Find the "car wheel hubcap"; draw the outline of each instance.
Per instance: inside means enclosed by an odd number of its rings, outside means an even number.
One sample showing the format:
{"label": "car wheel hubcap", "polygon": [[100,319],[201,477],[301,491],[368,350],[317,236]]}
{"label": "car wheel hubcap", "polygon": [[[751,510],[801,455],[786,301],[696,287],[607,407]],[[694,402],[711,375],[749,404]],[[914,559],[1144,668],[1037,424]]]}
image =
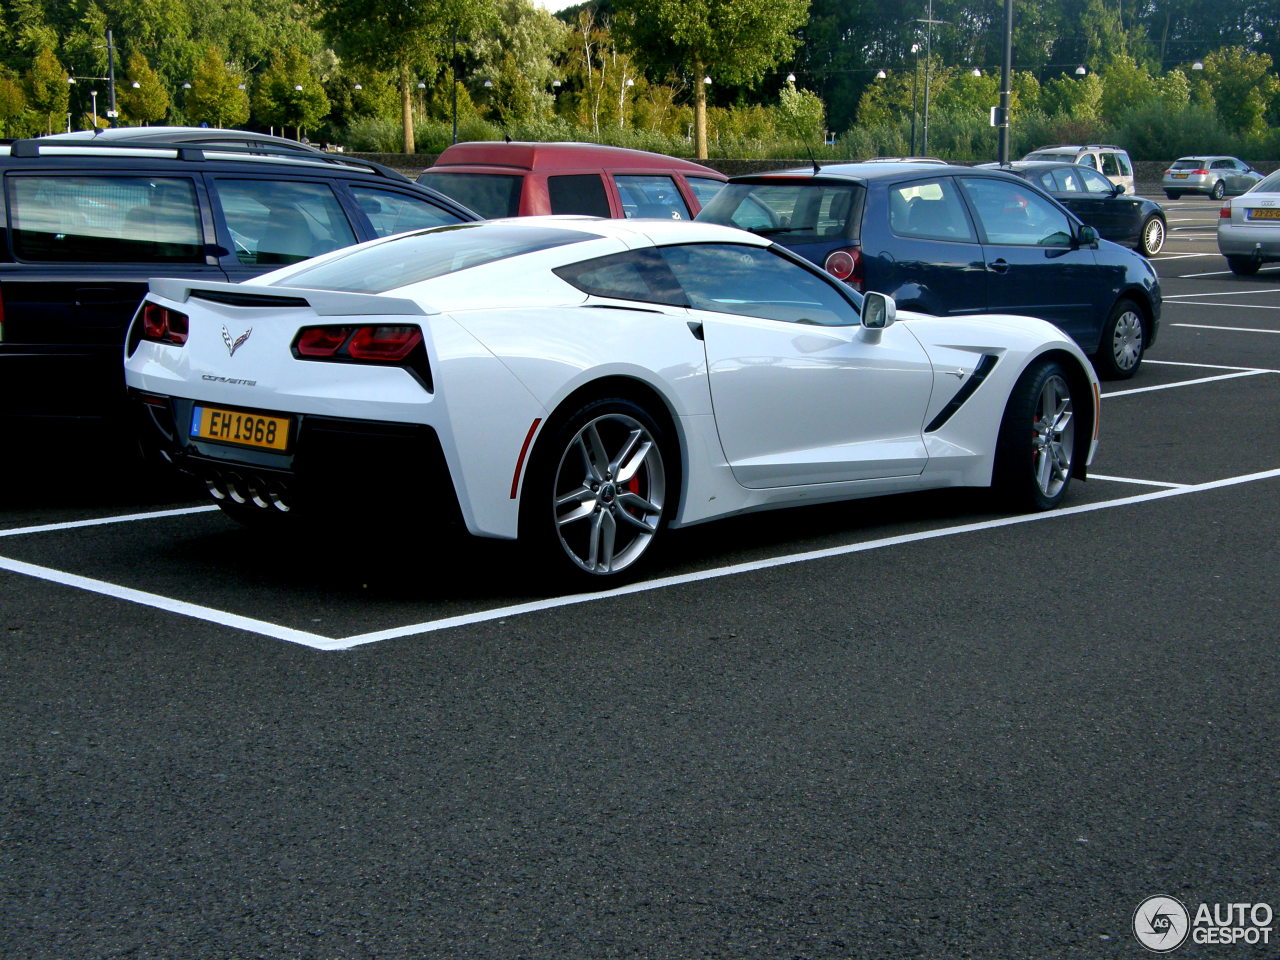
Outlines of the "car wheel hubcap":
{"label": "car wheel hubcap", "polygon": [[596,574],[618,573],[635,563],[651,543],[661,518],[665,493],[665,474],[659,447],[646,427],[634,418],[620,414],[610,414],[591,420],[569,442],[558,464],[553,492],[554,519],[559,540],[568,557],[585,572]]}
{"label": "car wheel hubcap", "polygon": [[1143,346],[1143,334],[1141,318],[1134,311],[1130,310],[1122,314],[1116,323],[1113,339],[1113,354],[1117,367],[1123,371],[1132,370],[1140,360]]}
{"label": "car wheel hubcap", "polygon": [[1074,445],[1074,421],[1070,390],[1062,377],[1056,375],[1049,378],[1042,387],[1033,416],[1032,432],[1032,465],[1037,487],[1044,496],[1052,498],[1060,493],[1070,477]]}
{"label": "car wheel hubcap", "polygon": [[1148,253],[1151,254],[1157,253],[1162,247],[1164,240],[1165,231],[1163,226],[1159,220],[1153,220],[1147,225],[1145,240],[1145,246]]}

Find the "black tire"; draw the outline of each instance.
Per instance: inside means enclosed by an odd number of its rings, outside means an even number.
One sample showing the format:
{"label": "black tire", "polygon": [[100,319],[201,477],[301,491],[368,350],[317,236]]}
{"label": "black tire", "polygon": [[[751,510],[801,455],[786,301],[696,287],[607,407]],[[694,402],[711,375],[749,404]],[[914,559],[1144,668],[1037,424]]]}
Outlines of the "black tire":
{"label": "black tire", "polygon": [[1102,330],[1097,351],[1091,359],[1100,378],[1109,380],[1128,379],[1137,372],[1145,352],[1146,338],[1145,314],[1135,302],[1127,298],[1121,298],[1115,303]]}
{"label": "black tire", "polygon": [[1225,181],[1217,181],[1209,194],[1212,200],[1222,200],[1225,196],[1226,192]]}
{"label": "black tire", "polygon": [[1076,444],[1077,398],[1065,369],[1057,361],[1043,360],[1029,367],[1018,380],[1008,400],[998,436],[993,478],[993,487],[1002,506],[1029,511],[1041,511],[1056,508],[1065,499],[1077,457],[1087,441],[1082,435]]}
{"label": "black tire", "polygon": [[1145,256],[1150,257],[1158,253],[1163,247],[1166,239],[1167,229],[1166,223],[1161,217],[1153,215],[1146,220],[1141,227],[1137,250]]}
{"label": "black tire", "polygon": [[1254,276],[1259,270],[1261,265],[1260,261],[1252,257],[1236,256],[1226,256],[1228,266],[1233,273],[1240,276]]}
{"label": "black tire", "polygon": [[539,440],[527,472],[522,502],[520,538],[536,569],[559,580],[605,588],[635,575],[652,556],[674,504],[674,442],[656,419],[643,407],[629,399],[615,397],[592,400],[548,427],[548,433]]}
{"label": "black tire", "polygon": [[1183,195],[1179,192],[1166,190],[1165,192],[1168,199],[1173,200],[1179,199]]}

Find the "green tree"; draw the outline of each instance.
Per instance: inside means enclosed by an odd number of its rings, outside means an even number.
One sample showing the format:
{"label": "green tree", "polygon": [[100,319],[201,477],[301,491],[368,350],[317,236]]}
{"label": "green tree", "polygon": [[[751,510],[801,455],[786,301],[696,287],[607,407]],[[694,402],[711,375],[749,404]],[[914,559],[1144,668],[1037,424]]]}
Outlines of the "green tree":
{"label": "green tree", "polygon": [[465,0],[442,0],[436,3],[389,2],[385,0],[327,0],[318,19],[320,27],[339,52],[356,65],[377,69],[393,68],[400,90],[404,153],[414,153],[412,96],[416,86],[415,76],[419,73],[434,76],[447,52],[451,36],[465,41],[493,20],[492,5],[484,0],[478,3]]}
{"label": "green tree", "polygon": [[691,78],[695,102],[695,153],[698,158],[707,157],[706,128],[706,86],[702,80],[713,73],[712,82],[730,86],[753,84],[795,50],[798,31],[806,22],[809,0],[775,0],[769,4],[752,0],[617,0],[618,19],[613,28],[640,62],[659,74],[670,72]]}
{"label": "green tree", "polygon": [[246,82],[241,74],[228,66],[223,59],[221,50],[216,46],[209,46],[195,71],[191,89],[186,99],[186,111],[193,120],[206,122],[215,127],[237,126],[246,122],[250,116],[249,97],[245,88]]}
{"label": "green tree", "polygon": [[27,106],[26,97],[19,82],[6,68],[0,67],[0,128],[5,136],[13,136],[12,129],[14,121],[21,117]]}
{"label": "green tree", "polygon": [[56,120],[59,127],[67,110],[69,101],[68,74],[49,47],[43,47],[35,57],[30,69],[24,77],[25,94],[30,108],[42,118],[46,133],[52,133]]}
{"label": "green tree", "polygon": [[253,102],[254,113],[263,121],[274,126],[293,126],[297,137],[301,139],[303,129],[314,127],[329,113],[329,100],[318,77],[302,51],[297,46],[289,46],[273,56],[270,64],[255,86]]}
{"label": "green tree", "polygon": [[1280,88],[1280,83],[1271,71],[1272,61],[1268,55],[1252,53],[1243,47],[1236,46],[1212,52],[1203,59],[1203,79],[1210,87],[1220,118],[1234,131],[1247,134],[1259,134],[1267,131],[1265,117],[1272,99]]}
{"label": "green tree", "polygon": [[145,56],[138,52],[132,52],[129,57],[124,77],[125,82],[118,95],[119,107],[125,119],[134,124],[145,125],[162,119],[167,115],[170,103],[170,97],[159,76],[150,66]]}
{"label": "green tree", "polygon": [[1127,54],[1120,54],[1108,63],[1102,72],[1104,88],[1099,110],[1104,118],[1113,120],[1134,104],[1150,99],[1155,94],[1155,82],[1144,64],[1140,64]]}
{"label": "green tree", "polygon": [[799,141],[823,144],[826,126],[826,111],[821,99],[813,92],[799,88],[793,83],[789,83],[781,89],[779,96],[779,111],[782,118],[782,127]]}

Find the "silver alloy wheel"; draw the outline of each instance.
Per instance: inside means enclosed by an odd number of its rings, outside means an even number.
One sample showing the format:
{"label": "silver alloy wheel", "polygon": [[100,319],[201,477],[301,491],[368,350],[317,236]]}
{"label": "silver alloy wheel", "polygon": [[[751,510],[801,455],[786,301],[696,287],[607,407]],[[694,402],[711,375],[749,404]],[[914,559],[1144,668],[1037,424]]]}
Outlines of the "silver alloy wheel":
{"label": "silver alloy wheel", "polygon": [[590,420],[569,441],[557,467],[553,489],[554,520],[561,547],[578,567],[590,574],[616,574],[635,563],[648,547],[659,527],[665,496],[665,471],[659,446],[647,428],[633,417],[620,413],[609,413]]}
{"label": "silver alloy wheel", "polygon": [[1121,371],[1127,373],[1135,369],[1142,357],[1144,338],[1142,319],[1135,308],[1128,308],[1115,320],[1112,344],[1112,353],[1116,367]]}
{"label": "silver alloy wheel", "polygon": [[1047,378],[1041,389],[1033,415],[1032,464],[1035,481],[1042,495],[1048,498],[1056,497],[1069,480],[1073,461],[1075,428],[1070,389],[1064,378],[1055,374]]}
{"label": "silver alloy wheel", "polygon": [[1226,190],[1224,181],[1218,181],[1214,186],[1210,194],[1210,197],[1215,200],[1222,200],[1225,196]]}
{"label": "silver alloy wheel", "polygon": [[1157,217],[1152,217],[1147,223],[1143,230],[1142,242],[1143,252],[1146,256],[1152,256],[1161,250],[1165,241],[1166,233],[1164,223]]}

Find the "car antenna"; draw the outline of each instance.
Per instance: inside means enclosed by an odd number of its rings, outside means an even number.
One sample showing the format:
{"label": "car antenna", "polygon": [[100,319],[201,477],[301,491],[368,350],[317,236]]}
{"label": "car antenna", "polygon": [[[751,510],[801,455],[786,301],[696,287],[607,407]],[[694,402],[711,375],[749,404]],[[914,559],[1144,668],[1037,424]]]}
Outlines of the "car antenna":
{"label": "car antenna", "polygon": [[509,144],[513,141],[509,135],[510,134],[504,134],[504,142]]}
{"label": "car antenna", "polygon": [[810,146],[806,143],[806,150],[810,157],[813,167],[813,174],[816,175],[820,174],[821,170],[820,166]]}

